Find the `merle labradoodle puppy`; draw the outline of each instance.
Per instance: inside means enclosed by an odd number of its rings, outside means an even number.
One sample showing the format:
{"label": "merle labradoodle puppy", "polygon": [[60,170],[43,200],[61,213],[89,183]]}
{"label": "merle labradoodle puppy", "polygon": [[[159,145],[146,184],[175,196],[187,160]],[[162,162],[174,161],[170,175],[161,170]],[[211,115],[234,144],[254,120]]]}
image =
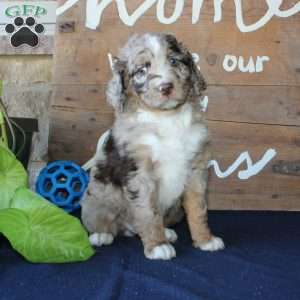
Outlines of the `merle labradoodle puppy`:
{"label": "merle labradoodle puppy", "polygon": [[224,248],[223,240],[212,235],[207,223],[207,206],[205,195],[207,180],[207,150],[208,134],[199,103],[200,92],[206,88],[205,81],[197,68],[189,51],[170,34],[148,34],[134,35],[121,50],[118,58],[114,60],[113,77],[108,84],[107,95],[108,102],[115,108],[115,122],[96,163],[91,170],[91,179],[82,204],[82,221],[90,233],[90,242],[97,246],[111,244],[118,233],[129,235],[138,234],[143,242],[145,256],[151,259],[170,259],[177,254],[171,243],[178,239],[175,231],[167,227],[181,220],[185,211],[194,246],[203,250],[215,251]]}

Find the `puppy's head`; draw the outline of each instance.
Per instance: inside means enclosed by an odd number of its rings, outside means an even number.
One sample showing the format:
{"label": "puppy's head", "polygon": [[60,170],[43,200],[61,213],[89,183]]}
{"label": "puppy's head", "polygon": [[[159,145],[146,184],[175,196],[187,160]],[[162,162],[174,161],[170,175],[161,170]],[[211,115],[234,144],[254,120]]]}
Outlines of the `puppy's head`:
{"label": "puppy's head", "polygon": [[137,102],[151,109],[170,110],[176,108],[187,101],[194,99],[199,96],[206,87],[204,79],[194,62],[192,55],[182,44],[178,42],[174,36],[166,34],[146,34],[142,35],[136,35],[129,39],[126,45],[121,49],[119,57],[115,59],[113,70],[113,77],[108,86],[107,93],[108,100],[114,107],[118,111],[122,111],[128,102],[132,101]]}

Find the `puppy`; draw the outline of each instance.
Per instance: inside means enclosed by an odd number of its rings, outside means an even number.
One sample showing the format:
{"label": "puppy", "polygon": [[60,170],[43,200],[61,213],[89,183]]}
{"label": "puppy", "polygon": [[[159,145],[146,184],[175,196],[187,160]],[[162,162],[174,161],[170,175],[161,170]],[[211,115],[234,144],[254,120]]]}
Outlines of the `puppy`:
{"label": "puppy", "polygon": [[138,234],[143,242],[145,256],[150,259],[170,259],[176,256],[175,250],[171,244],[177,240],[176,232],[168,227],[181,220],[185,211],[194,246],[203,250],[213,251],[224,248],[223,240],[212,235],[207,223],[207,206],[205,195],[207,182],[208,140],[208,133],[199,103],[199,98],[206,85],[201,73],[197,68],[189,51],[171,35],[147,33],[142,35],[134,35],[121,50],[119,56],[114,62],[113,77],[108,84],[107,93],[107,100],[115,108],[115,122],[101,152],[98,156],[96,164],[91,170],[90,182],[82,203],[82,221],[90,233],[90,242],[97,246],[111,244],[117,234],[133,235]]}

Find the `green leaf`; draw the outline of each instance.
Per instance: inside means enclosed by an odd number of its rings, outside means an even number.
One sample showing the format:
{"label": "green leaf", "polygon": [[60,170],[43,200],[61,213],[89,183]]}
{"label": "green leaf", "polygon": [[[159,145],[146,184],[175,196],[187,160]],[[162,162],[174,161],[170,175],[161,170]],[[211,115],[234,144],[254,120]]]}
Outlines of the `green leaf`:
{"label": "green leaf", "polygon": [[15,250],[22,254],[28,260],[32,262],[57,263],[66,262],[82,261],[87,259],[95,253],[90,245],[87,234],[78,219],[69,215],[62,210],[26,188],[27,184],[27,175],[25,170],[21,164],[9,150],[0,144],[0,233],[3,233],[10,242]]}
{"label": "green leaf", "polygon": [[9,208],[11,199],[12,199],[16,189],[20,187],[26,187],[28,181],[27,174],[24,168],[21,163],[17,160],[12,152],[4,146],[0,144],[0,209]]}
{"label": "green leaf", "polygon": [[23,255],[28,261],[39,263],[55,263],[83,261],[94,255],[94,251],[90,245],[87,234],[78,219],[65,213],[65,212],[29,190],[25,188],[19,188],[16,192],[11,204],[11,208],[0,210],[0,230],[12,244],[13,248]]}

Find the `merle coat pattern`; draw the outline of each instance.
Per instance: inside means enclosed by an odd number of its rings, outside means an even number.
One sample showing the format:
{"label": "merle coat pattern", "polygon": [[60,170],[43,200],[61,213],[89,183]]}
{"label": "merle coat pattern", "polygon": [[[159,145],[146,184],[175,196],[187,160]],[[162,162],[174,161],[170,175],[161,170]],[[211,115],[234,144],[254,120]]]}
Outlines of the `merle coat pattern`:
{"label": "merle coat pattern", "polygon": [[189,51],[171,35],[148,33],[141,35],[134,35],[121,50],[119,56],[114,61],[113,76],[108,85],[107,92],[107,100],[115,108],[115,121],[101,153],[97,153],[97,161],[91,170],[91,179],[82,204],[82,221],[90,233],[90,240],[93,245],[99,246],[112,243],[117,234],[133,235],[138,234],[143,242],[145,256],[151,259],[170,259],[177,254],[172,244],[177,238],[175,231],[167,227],[181,220],[185,212],[194,246],[203,250],[215,251],[224,247],[223,240],[212,235],[207,223],[207,205],[205,197],[207,181],[207,162],[209,157],[207,149],[208,133],[199,103],[201,93],[206,87],[204,79],[194,62]]}

